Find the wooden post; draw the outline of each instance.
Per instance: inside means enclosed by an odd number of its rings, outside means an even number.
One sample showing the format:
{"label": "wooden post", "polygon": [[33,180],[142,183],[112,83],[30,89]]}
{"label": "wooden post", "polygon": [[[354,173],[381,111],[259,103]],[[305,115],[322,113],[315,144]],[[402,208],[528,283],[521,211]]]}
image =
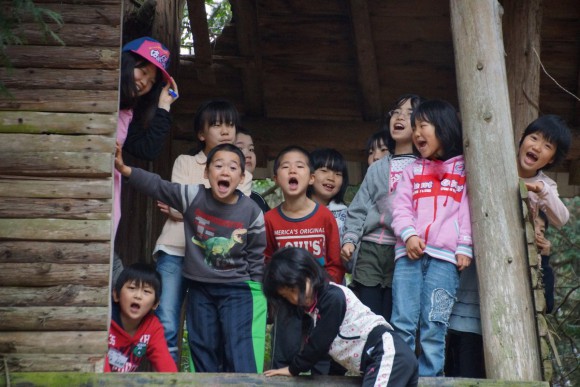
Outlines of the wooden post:
{"label": "wooden post", "polygon": [[503,20],[507,75],[510,97],[510,103],[514,128],[514,136],[515,144],[519,143],[521,134],[528,124],[538,117],[540,93],[540,64],[536,53],[540,55],[542,12],[541,0],[529,0],[525,1],[515,0],[504,0],[503,4],[505,15]]}
{"label": "wooden post", "polygon": [[501,29],[500,6],[496,0],[450,0],[450,8],[459,100],[464,132],[464,144],[468,173],[468,184],[471,202],[473,233],[478,271],[481,307],[481,317],[487,373],[488,378],[507,380],[541,380],[541,372],[538,343],[524,241],[524,232],[520,204],[516,163]]}

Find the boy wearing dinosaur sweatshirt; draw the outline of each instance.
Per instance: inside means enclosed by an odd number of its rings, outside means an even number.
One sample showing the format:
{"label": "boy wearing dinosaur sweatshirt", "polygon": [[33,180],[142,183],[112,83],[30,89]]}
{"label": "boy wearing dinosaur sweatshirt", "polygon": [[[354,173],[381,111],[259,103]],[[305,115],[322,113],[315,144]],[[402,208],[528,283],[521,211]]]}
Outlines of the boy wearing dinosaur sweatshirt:
{"label": "boy wearing dinosaur sweatshirt", "polygon": [[222,144],[213,148],[208,154],[205,174],[211,186],[207,189],[202,185],[183,185],[162,180],[158,175],[124,165],[119,147],[116,153],[115,166],[131,186],[183,213],[186,242],[183,276],[188,282],[187,311],[187,328],[192,359],[196,372],[228,372],[261,373],[263,368],[266,316],[266,302],[261,289],[266,241],[263,213],[256,203],[236,189],[244,177],[245,158],[240,149],[231,144]]}

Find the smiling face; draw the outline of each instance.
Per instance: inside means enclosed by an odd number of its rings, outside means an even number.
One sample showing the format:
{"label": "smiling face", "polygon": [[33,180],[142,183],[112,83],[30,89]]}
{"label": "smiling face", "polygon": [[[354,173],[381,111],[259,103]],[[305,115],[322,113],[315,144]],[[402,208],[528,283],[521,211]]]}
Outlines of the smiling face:
{"label": "smiling face", "polygon": [[245,168],[251,173],[253,173],[256,167],[256,158],[254,146],[253,142],[252,137],[246,134],[242,133],[237,133],[236,138],[235,145],[242,150],[245,157]]}
{"label": "smiling face", "polygon": [[313,183],[314,177],[310,170],[308,157],[300,151],[289,151],[282,156],[279,163],[279,166],[274,177],[274,181],[281,189],[285,198],[299,196],[305,193],[309,185]]}
{"label": "smiling face", "polygon": [[[389,125],[390,135],[396,143],[395,154],[409,153],[407,148],[411,148],[413,131],[411,123],[411,116],[413,109],[411,99],[408,99],[396,109],[392,111],[391,117]],[[399,149],[404,149],[406,150],[399,151]]]}
{"label": "smiling face", "polygon": [[368,157],[367,161],[369,166],[374,162],[379,160],[388,154],[388,149],[386,145],[383,141],[384,140],[380,139],[374,143],[369,151]]}
{"label": "smiling face", "polygon": [[126,328],[132,327],[138,325],[145,316],[151,311],[157,307],[158,303],[155,303],[155,290],[150,284],[141,283],[139,286],[135,280],[124,283],[119,295],[115,290],[113,293],[113,300],[119,304],[123,326]]}
{"label": "smiling face", "polygon": [[439,158],[443,153],[442,145],[436,134],[436,129],[434,125],[426,121],[416,119],[415,126],[413,130],[413,141],[422,158],[434,160]]}
{"label": "smiling face", "polygon": [[239,184],[243,181],[244,175],[242,171],[240,163],[242,162],[237,154],[230,151],[221,150],[216,152],[210,164],[205,168],[204,177],[209,180],[212,196],[218,201],[227,204],[233,204],[237,202],[238,196],[235,191]]}
{"label": "smiling face", "polygon": [[538,132],[534,132],[526,136],[522,142],[518,152],[518,172],[520,177],[527,178],[535,176],[538,171],[554,161],[554,157],[557,149],[556,145],[546,140],[542,133]]}
{"label": "smiling face", "polygon": [[134,67],[134,77],[136,85],[137,91],[138,96],[142,96],[148,93],[152,88],[156,81],[157,74],[158,68],[153,64],[148,62],[147,64],[141,67]]}
{"label": "smiling face", "polygon": [[317,202],[326,205],[333,199],[340,190],[342,186],[343,180],[342,172],[332,170],[325,167],[315,169],[314,176],[312,198]]}
{"label": "smiling face", "polygon": [[225,143],[233,144],[234,143],[236,132],[235,125],[218,120],[212,124],[208,122],[204,123],[204,129],[198,133],[198,139],[203,142],[205,142],[204,153],[207,155],[211,149],[220,144]]}

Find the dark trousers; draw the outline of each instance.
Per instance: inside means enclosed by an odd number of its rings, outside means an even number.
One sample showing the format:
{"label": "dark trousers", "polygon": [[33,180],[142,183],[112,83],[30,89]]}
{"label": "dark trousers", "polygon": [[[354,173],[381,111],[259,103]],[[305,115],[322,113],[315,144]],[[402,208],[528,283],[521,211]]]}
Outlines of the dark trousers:
{"label": "dark trousers", "polygon": [[[187,321],[188,337],[191,354],[196,372],[223,372],[256,373],[258,369],[256,353],[254,351],[255,346],[252,328],[254,323],[260,323],[256,320],[262,319],[265,328],[266,314],[266,304],[263,300],[263,311],[253,310],[259,307],[259,300],[254,300],[254,295],[248,282],[218,284],[189,281],[189,287],[187,299]],[[255,322],[254,312],[258,312]]]}
{"label": "dark trousers", "polygon": [[[311,318],[307,315],[300,315],[296,308],[290,308],[282,307],[277,311],[272,332],[272,369],[277,369],[289,366],[292,360],[302,349],[307,334],[312,324]],[[330,357],[317,362],[311,370],[311,373],[315,375],[328,375],[330,366]]]}
{"label": "dark trousers", "polygon": [[470,378],[485,378],[485,369],[483,351],[483,340],[481,335],[473,333],[448,330],[448,356],[446,368],[446,376]]}
{"label": "dark trousers", "polygon": [[402,387],[418,385],[418,362],[413,352],[410,348],[394,331],[390,330],[385,326],[377,326],[371,332],[364,347],[361,362],[361,370],[363,373],[363,381],[362,386],[387,386],[391,387],[400,386]]}
{"label": "dark trousers", "polygon": [[361,302],[365,305],[370,308],[373,313],[383,316],[388,321],[390,321],[392,310],[392,287],[381,287],[381,285],[371,286],[366,286],[355,282],[356,292]]}

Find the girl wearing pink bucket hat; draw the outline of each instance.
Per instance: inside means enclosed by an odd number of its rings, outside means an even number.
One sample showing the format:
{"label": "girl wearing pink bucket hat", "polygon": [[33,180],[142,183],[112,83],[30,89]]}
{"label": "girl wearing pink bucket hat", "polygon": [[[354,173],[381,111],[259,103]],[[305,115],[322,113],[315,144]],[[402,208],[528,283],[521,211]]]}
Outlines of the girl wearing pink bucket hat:
{"label": "girl wearing pink bucket hat", "polygon": [[[169,64],[170,51],[161,43],[150,37],[142,37],[128,43],[122,48],[120,78],[120,101],[116,140],[127,152],[136,157],[145,160],[154,160],[159,154],[163,147],[164,140],[169,132],[171,124],[171,118],[169,113],[171,104],[178,98],[177,85],[167,71]],[[121,216],[121,177],[119,173],[114,171],[114,180],[113,237],[115,237]],[[116,254],[113,264],[113,284],[118,274],[122,271],[122,262]]]}

